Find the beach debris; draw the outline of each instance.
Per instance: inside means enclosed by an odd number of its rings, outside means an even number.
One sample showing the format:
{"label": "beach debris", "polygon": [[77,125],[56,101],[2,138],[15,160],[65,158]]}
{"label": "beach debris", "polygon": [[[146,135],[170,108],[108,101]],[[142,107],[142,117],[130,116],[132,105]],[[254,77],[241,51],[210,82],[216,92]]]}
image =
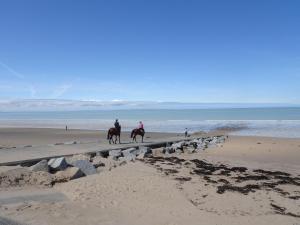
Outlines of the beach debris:
{"label": "beach debris", "polygon": [[59,157],[61,158],[53,158],[48,161],[48,164],[50,168],[50,170],[55,171],[60,171],[65,169],[69,166],[68,165],[64,157]]}
{"label": "beach debris", "polygon": [[234,186],[226,184],[217,187],[217,193],[222,194],[226,191],[234,191],[239,192],[246,195],[250,192],[255,192],[255,190],[259,190],[260,188],[260,186],[258,185],[249,184],[244,186]]}
{"label": "beach debris", "polygon": [[290,212],[286,212],[286,208],[285,207],[281,207],[273,203],[270,203],[270,204],[275,211],[276,214],[287,215],[285,216],[290,216],[298,218],[300,218],[300,215],[295,214]]}
{"label": "beach debris", "polygon": [[28,148],[33,147],[32,145],[25,145],[24,148]]}
{"label": "beach debris", "polygon": [[72,162],[71,166],[79,168],[85,175],[90,175],[95,174],[97,173],[96,169],[90,161],[86,160],[77,160],[73,162]]}
{"label": "beach debris", "polygon": [[49,168],[47,160],[43,160],[34,165],[30,167],[30,170],[35,172],[40,171],[49,172]]}
{"label": "beach debris", "polygon": [[69,167],[65,170],[63,171],[58,171],[54,176],[54,182],[67,182],[67,181],[79,178],[85,176],[85,174],[79,168],[75,167]]}

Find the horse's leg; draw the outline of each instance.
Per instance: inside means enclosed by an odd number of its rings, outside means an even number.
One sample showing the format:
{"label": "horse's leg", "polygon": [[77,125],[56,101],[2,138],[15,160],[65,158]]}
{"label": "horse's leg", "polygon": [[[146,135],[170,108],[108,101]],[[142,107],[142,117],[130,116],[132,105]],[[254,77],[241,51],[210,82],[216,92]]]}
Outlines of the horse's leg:
{"label": "horse's leg", "polygon": [[144,135],[142,135],[142,142],[143,144],[143,139]]}
{"label": "horse's leg", "polygon": [[120,135],[118,136],[119,138],[119,144],[121,144],[120,139]]}

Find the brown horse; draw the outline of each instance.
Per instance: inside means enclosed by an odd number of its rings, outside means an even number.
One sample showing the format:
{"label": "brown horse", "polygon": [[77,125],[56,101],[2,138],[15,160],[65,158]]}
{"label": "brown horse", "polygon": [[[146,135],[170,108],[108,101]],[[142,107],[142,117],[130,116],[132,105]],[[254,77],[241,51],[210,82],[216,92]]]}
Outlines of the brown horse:
{"label": "brown horse", "polygon": [[[111,140],[115,145],[116,143],[118,138],[119,140],[119,145],[120,143],[120,137],[121,131],[121,127],[119,127],[119,129],[115,128],[111,128],[108,130],[107,137],[108,141],[109,139],[109,144],[111,144]],[[115,136],[115,140],[113,140],[113,136]]]}
{"label": "brown horse", "polygon": [[142,137],[142,141],[143,143],[143,139],[145,134],[145,130],[141,128],[135,128],[137,129],[133,129],[131,133],[131,135],[132,141],[133,141],[137,142],[136,137],[138,135],[140,135]]}

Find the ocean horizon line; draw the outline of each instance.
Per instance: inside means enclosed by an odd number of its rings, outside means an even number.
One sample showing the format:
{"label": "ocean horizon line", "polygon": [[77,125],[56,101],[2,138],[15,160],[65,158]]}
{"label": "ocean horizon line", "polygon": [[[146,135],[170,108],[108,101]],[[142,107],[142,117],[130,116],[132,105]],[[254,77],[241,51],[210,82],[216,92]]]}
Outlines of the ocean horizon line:
{"label": "ocean horizon line", "polygon": [[80,111],[115,110],[172,110],[217,109],[240,109],[251,108],[296,108],[300,107],[300,103],[229,103],[220,103],[212,102],[208,103],[198,102],[181,102],[159,101],[138,101],[116,100],[107,101],[97,100],[79,100],[57,99],[5,99],[7,100],[0,99],[0,112],[24,112],[41,111],[39,112],[48,111]]}

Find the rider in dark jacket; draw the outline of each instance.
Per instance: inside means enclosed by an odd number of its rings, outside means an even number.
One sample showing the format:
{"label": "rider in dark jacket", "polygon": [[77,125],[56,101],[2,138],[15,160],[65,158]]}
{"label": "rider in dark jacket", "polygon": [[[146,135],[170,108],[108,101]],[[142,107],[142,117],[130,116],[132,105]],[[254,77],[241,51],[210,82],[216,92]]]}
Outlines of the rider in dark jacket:
{"label": "rider in dark jacket", "polygon": [[120,129],[120,125],[118,121],[118,120],[117,118],[114,124],[114,125],[116,129]]}

